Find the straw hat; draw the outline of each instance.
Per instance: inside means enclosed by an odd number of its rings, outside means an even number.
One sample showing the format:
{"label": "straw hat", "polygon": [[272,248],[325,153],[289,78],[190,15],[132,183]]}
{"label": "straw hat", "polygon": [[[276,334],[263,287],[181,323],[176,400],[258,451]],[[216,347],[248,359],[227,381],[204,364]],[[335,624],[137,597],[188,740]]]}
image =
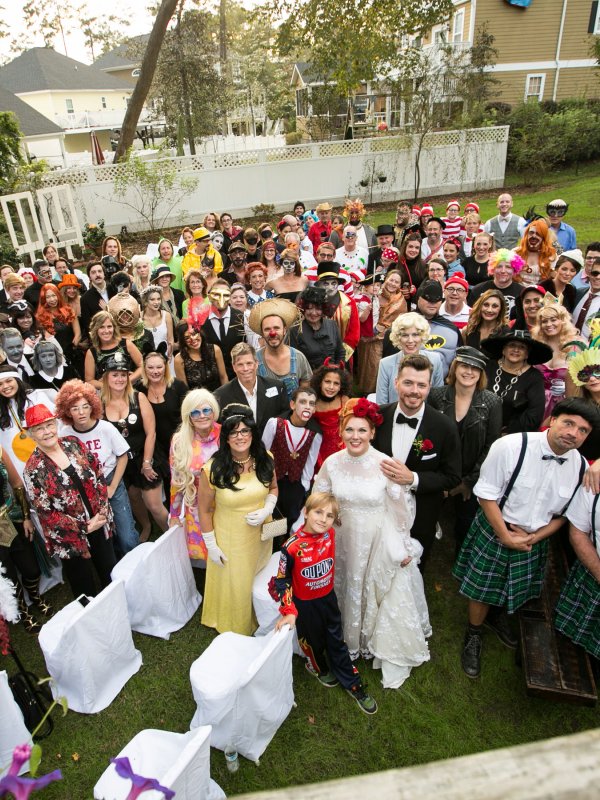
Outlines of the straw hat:
{"label": "straw hat", "polygon": [[299,322],[300,318],[300,314],[299,310],[295,304],[286,299],[276,297],[274,298],[265,300],[254,305],[249,316],[248,325],[253,332],[259,335],[262,333],[261,327],[263,318],[270,316],[277,316],[281,318],[286,328],[288,329]]}

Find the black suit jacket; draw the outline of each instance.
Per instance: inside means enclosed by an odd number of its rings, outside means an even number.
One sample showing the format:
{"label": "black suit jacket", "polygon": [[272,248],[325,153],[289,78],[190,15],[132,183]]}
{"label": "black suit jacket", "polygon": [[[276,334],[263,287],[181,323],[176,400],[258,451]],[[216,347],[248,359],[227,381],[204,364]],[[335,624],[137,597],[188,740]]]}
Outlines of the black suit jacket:
{"label": "black suit jacket", "polygon": [[236,309],[230,308],[231,315],[227,331],[224,342],[221,342],[214,329],[211,319],[207,319],[202,327],[202,334],[206,341],[218,345],[222,351],[225,367],[230,381],[236,377],[232,367],[231,358],[230,354],[233,347],[237,344],[245,341],[244,317],[242,312]]}
{"label": "black suit jacket", "polygon": [[[433,451],[417,453],[415,448],[411,447],[405,465],[418,475],[418,486],[415,493],[416,499],[416,518],[410,533],[424,545],[426,552],[434,540],[436,525],[444,498],[443,492],[452,489],[461,482],[461,445],[456,425],[441,413],[426,405],[421,423],[417,435],[425,440],[429,439],[433,445]],[[385,421],[376,430],[373,447],[392,458],[392,432],[398,407],[396,403],[381,406],[381,412]]]}
{"label": "black suit jacket", "polygon": [[[290,408],[284,384],[280,381],[257,376],[257,403],[256,422],[261,435],[269,418],[280,416]],[[214,394],[218,401],[221,410],[230,403],[239,403],[247,405],[247,400],[238,380],[235,378],[228,383],[215,390]]]}
{"label": "black suit jacket", "polygon": [[[80,322],[82,337],[87,338],[89,331],[89,327],[91,320],[96,313],[102,310],[100,303],[103,299],[101,294],[93,285],[88,290],[83,293],[80,300],[81,313]],[[115,290],[107,283],[107,291],[109,299],[116,294]]]}

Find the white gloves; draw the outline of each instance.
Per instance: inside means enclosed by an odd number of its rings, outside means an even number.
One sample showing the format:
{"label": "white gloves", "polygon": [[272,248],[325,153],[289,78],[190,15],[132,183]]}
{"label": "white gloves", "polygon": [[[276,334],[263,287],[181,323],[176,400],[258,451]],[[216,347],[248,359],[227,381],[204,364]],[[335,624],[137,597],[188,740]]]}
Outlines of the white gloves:
{"label": "white gloves", "polygon": [[228,560],[223,552],[216,543],[214,531],[203,532],[202,536],[206,545],[209,558],[212,561],[222,567]]}
{"label": "white gloves", "polygon": [[272,513],[275,508],[277,501],[277,496],[269,494],[266,499],[264,507],[255,511],[248,513],[245,518],[248,524],[256,527],[262,525],[265,521]]}

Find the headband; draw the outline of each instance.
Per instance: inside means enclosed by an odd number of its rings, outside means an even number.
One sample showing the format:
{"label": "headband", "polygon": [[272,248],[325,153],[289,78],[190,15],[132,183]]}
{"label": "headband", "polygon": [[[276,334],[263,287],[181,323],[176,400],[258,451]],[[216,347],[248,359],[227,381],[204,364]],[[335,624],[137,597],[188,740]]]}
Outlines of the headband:
{"label": "headband", "polygon": [[8,371],[6,372],[0,372],[0,380],[2,380],[8,378],[12,378],[23,381],[23,377],[19,372],[15,371]]}

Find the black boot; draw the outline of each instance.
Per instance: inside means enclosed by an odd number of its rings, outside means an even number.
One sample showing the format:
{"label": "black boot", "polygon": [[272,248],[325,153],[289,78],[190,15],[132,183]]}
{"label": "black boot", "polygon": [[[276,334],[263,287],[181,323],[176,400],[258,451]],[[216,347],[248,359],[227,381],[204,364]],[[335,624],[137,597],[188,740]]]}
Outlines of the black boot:
{"label": "black boot", "polygon": [[463,670],[468,677],[473,678],[479,677],[481,669],[481,655],[482,641],[480,632],[476,631],[473,626],[468,626],[465,636],[461,658],[461,665]]}
{"label": "black boot", "polygon": [[501,608],[491,607],[488,613],[484,625],[495,633],[504,645],[511,649],[516,650],[518,644],[518,640],[512,629],[507,613]]}
{"label": "black boot", "polygon": [[41,629],[41,625],[31,614],[26,603],[22,587],[17,584],[16,593],[20,615],[20,620],[27,631],[27,632],[37,634]]}
{"label": "black boot", "polygon": [[26,590],[33,605],[35,605],[40,612],[44,617],[49,618],[54,615],[54,610],[48,602],[41,597],[39,590],[39,579],[22,579],[23,586]]}

